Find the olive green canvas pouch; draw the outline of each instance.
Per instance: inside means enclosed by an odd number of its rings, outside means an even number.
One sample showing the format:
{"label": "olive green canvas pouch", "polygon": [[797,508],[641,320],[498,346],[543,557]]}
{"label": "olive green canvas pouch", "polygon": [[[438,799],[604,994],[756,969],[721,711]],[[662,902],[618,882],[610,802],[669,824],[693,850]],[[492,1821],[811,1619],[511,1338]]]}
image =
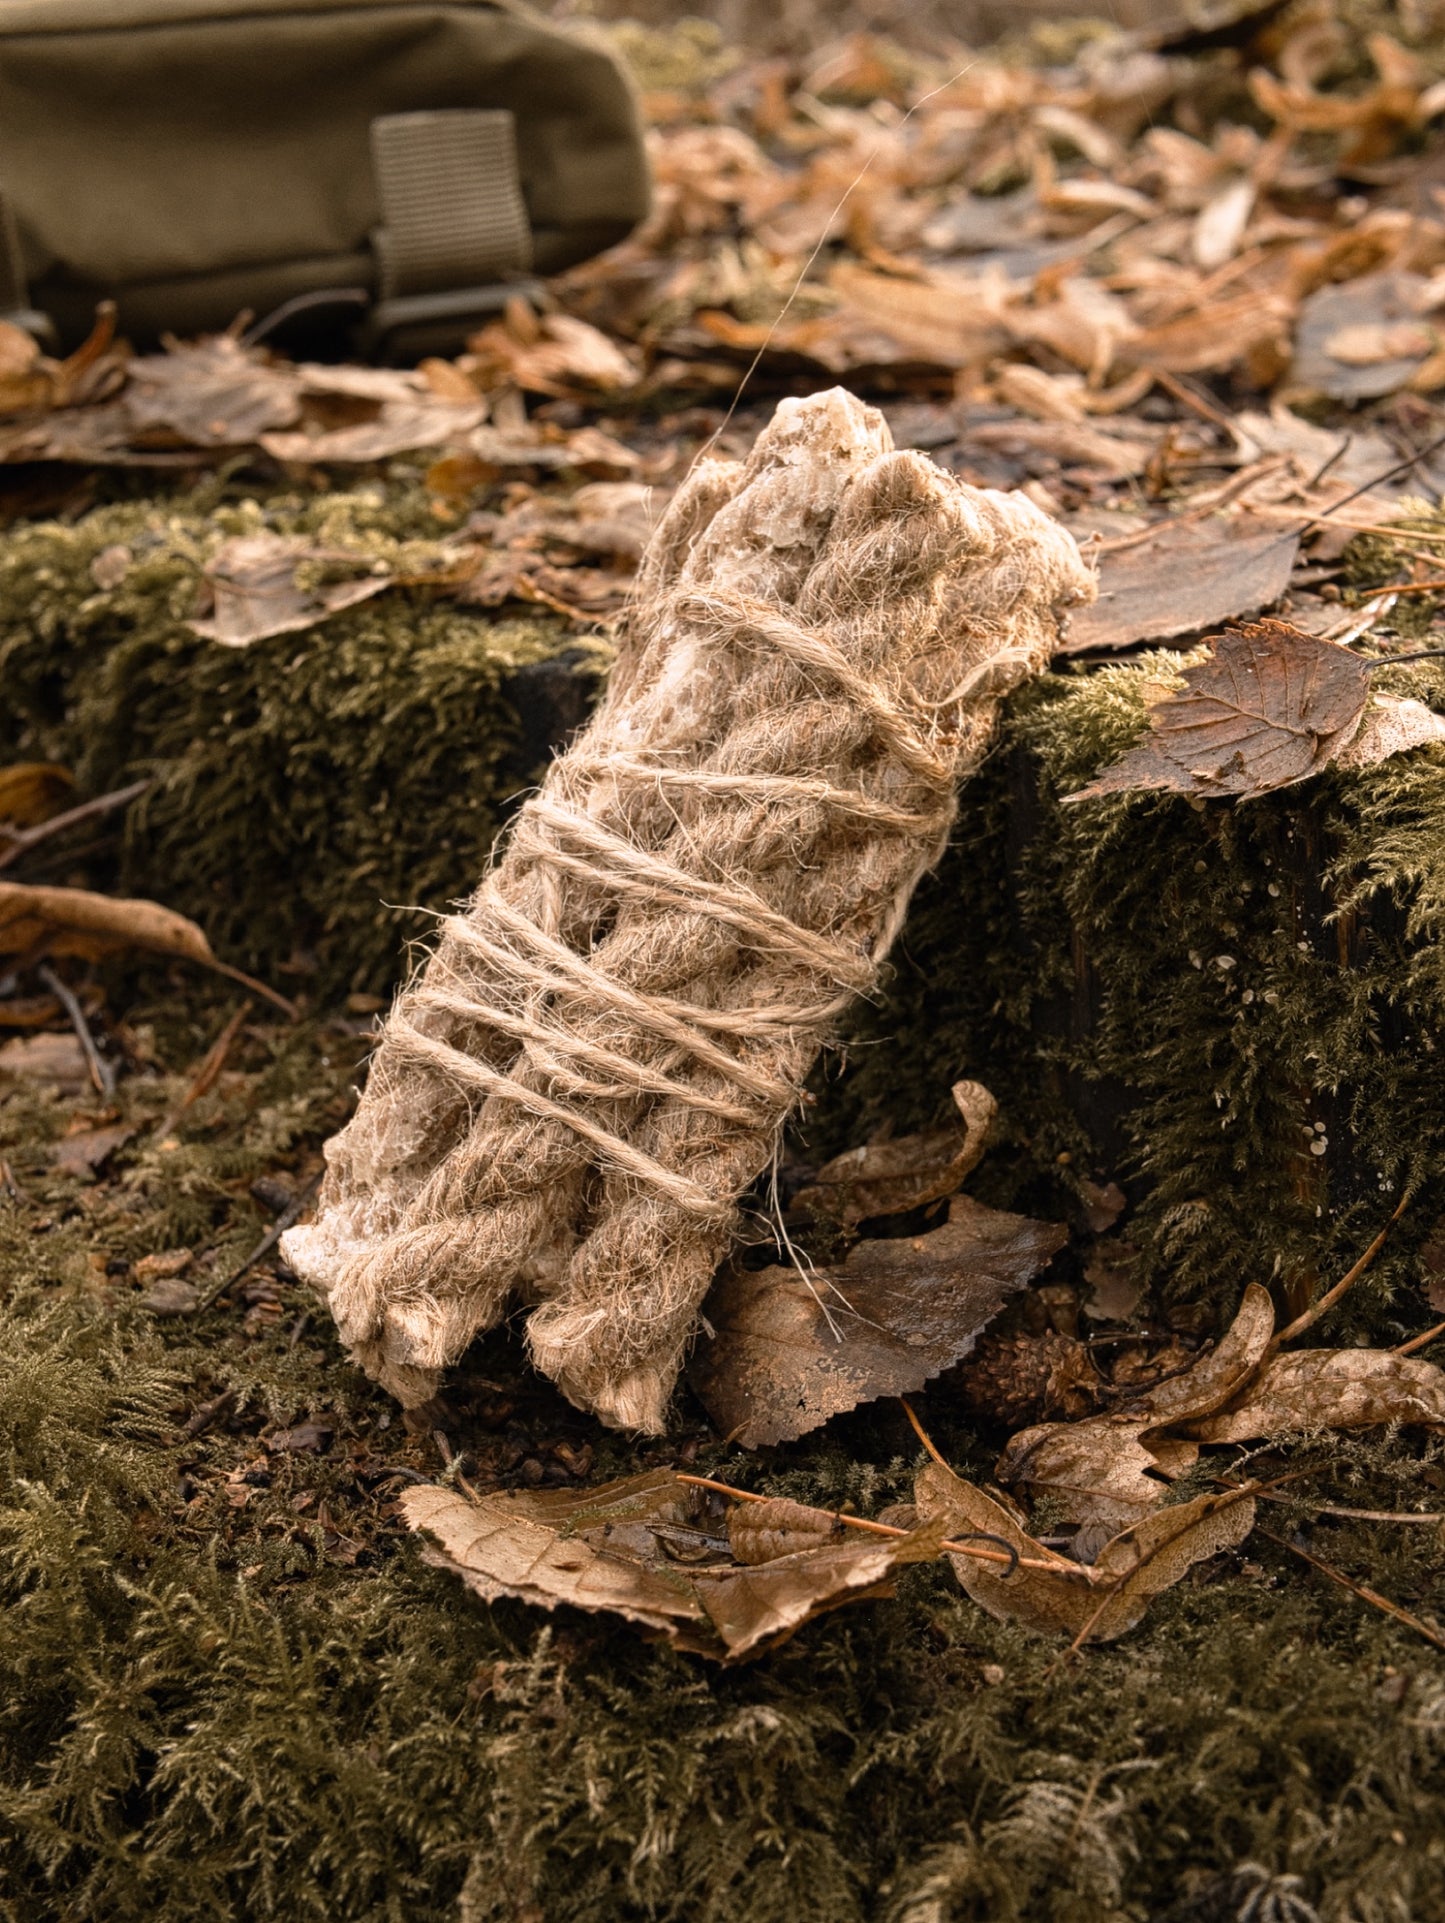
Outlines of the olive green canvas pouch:
{"label": "olive green canvas pouch", "polygon": [[623,238],[648,210],[648,180],[635,97],[613,54],[587,33],[562,29],[509,0],[0,0],[0,310],[71,347],[90,327],[98,300],[115,299],[122,329],[138,341],[227,327],[239,312],[329,310],[364,322],[362,340],[377,350],[458,340],[525,275],[555,273]]}

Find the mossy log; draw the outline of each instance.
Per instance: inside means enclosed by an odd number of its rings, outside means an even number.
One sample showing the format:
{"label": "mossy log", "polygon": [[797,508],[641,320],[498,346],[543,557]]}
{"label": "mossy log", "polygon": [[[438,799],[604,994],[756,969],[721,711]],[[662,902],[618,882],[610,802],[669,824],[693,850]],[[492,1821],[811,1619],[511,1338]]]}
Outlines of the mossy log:
{"label": "mossy log", "polygon": [[310,537],[318,547],[384,563],[412,580],[446,563],[426,494],[417,482],[336,494],[233,500],[216,481],[186,496],[102,506],[74,521],[18,526],[0,541],[0,759],[53,759],[71,768],[85,794],[110,792],[146,775],[155,785],[127,815],[122,846],[101,845],[105,880],[199,919],[225,960],[324,994],[389,987],[426,922],[408,908],[443,909],[472,888],[507,807],[592,705],[606,656],[551,614],[507,618],[460,606],[429,587],[396,588],[306,630],[226,648],[190,629],[204,602],[203,568],[225,539],[262,532]]}
{"label": "mossy log", "polygon": [[[1416,1199],[1348,1314],[1377,1329],[1397,1291],[1415,1293],[1412,1251],[1430,1226],[1445,1155],[1445,1092],[1439,1071],[1445,1012],[1445,757],[1431,749],[1243,803],[1136,795],[1065,807],[1059,801],[1134,741],[1145,723],[1144,691],[1179,659],[1162,656],[1043,678],[1013,698],[989,764],[967,787],[951,853],[918,893],[882,1002],[863,1011],[816,1083],[820,1101],[797,1136],[804,1158],[944,1118],[959,1075],[983,1079],[1002,1100],[1005,1140],[979,1179],[987,1199],[1083,1218],[1091,1183],[1121,1180],[1132,1204],[1112,1252],[1181,1319],[1225,1313],[1252,1276],[1296,1309],[1369,1242],[1408,1190]],[[303,632],[225,649],[190,631],[203,563],[225,537],[267,526],[416,568],[436,546],[436,525],[420,486],[236,502],[211,494],[106,506],[76,520],[12,529],[0,543],[0,755],[64,761],[90,794],[154,776],[102,878],[198,917],[225,958],[272,976],[301,968],[317,995],[388,988],[426,924],[409,907],[440,908],[471,888],[511,796],[588,708],[605,659],[550,617],[502,618],[398,589]],[[1427,664],[1378,678],[1445,708],[1445,675]]]}
{"label": "mossy log", "polygon": [[[1351,1264],[1409,1193],[1412,1199],[1389,1247],[1333,1326],[1379,1329],[1400,1289],[1419,1315],[1413,1254],[1438,1210],[1445,1141],[1441,1048],[1445,1017],[1445,757],[1427,748],[1357,773],[1333,772],[1257,800],[1207,802],[1145,794],[1061,804],[1144,729],[1146,688],[1177,669],[1180,656],[1159,654],[1094,672],[1049,675],[1014,697],[991,763],[967,790],[951,851],[916,895],[885,1004],[863,1012],[810,1130],[820,1149],[858,1140],[879,1128],[922,1128],[948,1115],[950,1083],[961,1073],[984,1081],[999,1095],[1009,1140],[981,1178],[990,1197],[1084,1220],[1099,1183],[1121,1180],[1132,1203],[1113,1251],[1184,1325],[1231,1310],[1249,1279],[1265,1281],[1292,1313]],[[1445,679],[1431,666],[1382,674],[1393,689],[1445,707]]]}

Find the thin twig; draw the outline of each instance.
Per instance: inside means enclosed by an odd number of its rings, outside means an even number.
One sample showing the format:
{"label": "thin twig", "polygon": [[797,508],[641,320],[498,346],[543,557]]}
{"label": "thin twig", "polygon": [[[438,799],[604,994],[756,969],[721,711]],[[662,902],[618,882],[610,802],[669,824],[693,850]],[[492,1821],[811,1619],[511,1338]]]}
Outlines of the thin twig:
{"label": "thin twig", "polygon": [[1340,500],[1332,504],[1319,515],[1305,523],[1306,528],[1313,527],[1377,487],[1407,472],[1432,453],[1445,446],[1445,433],[1442,433],[1410,456],[1358,487]]}
{"label": "thin twig", "polygon": [[248,1273],[279,1241],[283,1233],[293,1225],[315,1196],[325,1173],[324,1168],[317,1172],[237,1269],[196,1301],[190,1313],[198,1313],[208,1309]]}
{"label": "thin twig", "polygon": [[1343,457],[1353,443],[1354,437],[1352,433],[1346,432],[1333,452],[1329,454],[1305,484],[1304,492],[1308,493],[1321,484],[1328,473]]}
{"label": "thin twig", "polygon": [[1175,399],[1209,423],[1227,432],[1238,446],[1239,431],[1228,417],[1182,380],[1162,369],[1149,369],[1153,380]]}
{"label": "thin twig", "polygon": [[1360,1583],[1299,1546],[1267,1529],[1261,1528],[1260,1533],[1295,1554],[1339,1585],[1416,1632],[1437,1648],[1445,1651],[1445,1636],[1415,1615],[1368,1586]]}
{"label": "thin twig", "polygon": [[[1019,1555],[1011,1550],[985,1550],[954,1540],[945,1540],[939,1546],[944,1552],[963,1555],[978,1560],[1022,1568],[1036,1569],[1052,1574],[1093,1582],[1098,1580],[1086,1566],[1067,1563],[1062,1558],[1048,1561]],[[707,1489],[736,1500],[751,1502],[767,1502],[769,1497],[740,1489],[713,1479],[675,1471],[678,1480],[687,1485]],[[911,1533],[902,1528],[838,1512],[827,1512],[837,1524],[893,1538],[903,1537]]]}
{"label": "thin twig", "polygon": [[1273,1337],[1267,1354],[1272,1354],[1281,1346],[1307,1332],[1350,1290],[1370,1266],[1384,1244],[1392,1227],[1404,1213],[1413,1197],[1413,1192],[1407,1189],[1389,1220],[1363,1254],[1341,1280]]}
{"label": "thin twig", "polygon": [[241,970],[212,958],[206,965],[215,972],[233,981],[270,1002],[285,1014],[293,1023],[300,1020],[300,1012],[296,1004],[263,982]]}
{"label": "thin twig", "polygon": [[1399,1356],[1408,1356],[1445,1336],[1445,1320],[1395,1348],[1390,1352]]}
{"label": "thin twig", "polygon": [[1312,1515],[1341,1519],[1396,1524],[1434,1524],[1445,1522],[1445,1512],[1390,1512],[1366,1510],[1318,1504],[1305,1498],[1279,1496],[1262,1490],[1259,1498],[1279,1503],[1302,1502]]}
{"label": "thin twig", "polygon": [[82,1048],[92,1083],[98,1092],[108,1100],[114,1097],[116,1087],[115,1073],[112,1066],[101,1057],[83,1010],[76,996],[47,963],[37,968],[37,976],[61,1003]]}
{"label": "thin twig", "polygon": [[191,1106],[209,1091],[218,1079],[233,1044],[252,1006],[248,998],[239,1006],[205,1056],[182,1098],[155,1129],[153,1139],[157,1142],[163,1141],[179,1123]]}
{"label": "thin twig", "polygon": [[72,827],[134,801],[154,786],[153,778],[147,777],[119,790],[89,800],[33,826],[25,828],[8,827],[3,832],[9,845],[0,850],[0,870],[7,868],[37,845]]}
{"label": "thin twig", "polygon": [[951,1466],[927,1434],[907,1398],[899,1396],[899,1401],[910,1423],[927,1453],[938,1464],[953,1473]]}

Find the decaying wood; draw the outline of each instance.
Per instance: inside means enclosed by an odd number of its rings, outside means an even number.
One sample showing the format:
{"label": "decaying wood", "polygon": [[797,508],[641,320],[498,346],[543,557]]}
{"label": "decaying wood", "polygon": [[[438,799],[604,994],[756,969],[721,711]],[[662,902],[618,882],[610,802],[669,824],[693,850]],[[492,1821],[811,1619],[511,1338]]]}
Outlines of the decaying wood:
{"label": "decaying wood", "polygon": [[894,451],[882,417],[841,390],[782,404],[745,464],[702,462],[678,493],[644,559],[631,624],[602,709],[518,815],[501,858],[390,1016],[359,1113],[331,1148],[317,1223],[286,1237],[287,1260],[323,1290],[358,1361],[408,1403],[423,1402],[475,1333],[526,1300],[531,1353],[572,1399],[621,1427],[658,1430],[702,1299],[733,1232],[735,1200],[766,1164],[815,1056],[855,997],[873,986],[919,876],[939,857],[953,817],[955,783],[983,753],[1000,695],[1048,658],[1063,610],[1094,587],[1071,538],[1024,499],[968,489],[918,454]]}

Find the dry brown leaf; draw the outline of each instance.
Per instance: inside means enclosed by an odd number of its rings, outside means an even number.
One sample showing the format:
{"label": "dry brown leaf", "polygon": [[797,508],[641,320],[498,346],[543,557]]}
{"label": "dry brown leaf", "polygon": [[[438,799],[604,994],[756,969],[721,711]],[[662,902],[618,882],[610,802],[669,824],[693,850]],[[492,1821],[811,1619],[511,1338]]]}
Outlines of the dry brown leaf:
{"label": "dry brown leaf", "polygon": [[1137,332],[1121,347],[1121,358],[1133,364],[1180,375],[1216,372],[1238,365],[1259,347],[1289,342],[1293,304],[1279,292],[1256,292],[1218,301],[1197,312]]}
{"label": "dry brown leaf", "polygon": [[[411,1527],[435,1538],[440,1550],[423,1552],[433,1565],[451,1570],[488,1602],[509,1594],[551,1610],[560,1603],[620,1615],[666,1637],[677,1647],[726,1662],[744,1660],[775,1646],[812,1618],[842,1605],[886,1593],[892,1572],[903,1563],[936,1557],[942,1531],[929,1527],[903,1537],[837,1540],[831,1516],[809,1531],[809,1546],[769,1557],[755,1565],[731,1560],[729,1545],[702,1513],[695,1491],[666,1469],[581,1491],[495,1492],[473,1501],[437,1485],[414,1488],[402,1495],[401,1507]],[[820,1515],[789,1503],[785,1527],[800,1535],[800,1517]]]}
{"label": "dry brown leaf", "polygon": [[134,1126],[122,1123],[79,1130],[69,1134],[56,1144],[52,1152],[54,1164],[59,1172],[75,1176],[89,1176],[97,1172],[109,1158],[137,1132]]}
{"label": "dry brown leaf", "polygon": [[964,1121],[963,1129],[950,1128],[897,1138],[847,1151],[821,1167],[813,1184],[798,1193],[794,1204],[835,1220],[850,1228],[870,1217],[900,1214],[954,1193],[985,1153],[989,1128],[998,1111],[995,1099],[980,1083],[961,1081],[950,1091]]}
{"label": "dry brown leaf", "polygon": [[864,1401],[914,1390],[965,1355],[1008,1295],[1026,1285],[1068,1239],[1064,1227],[992,1210],[958,1196],[944,1226],[921,1236],[861,1242],[837,1271],[814,1270],[806,1277],[792,1267],[724,1271],[703,1307],[710,1331],[695,1352],[688,1379],[720,1430],[749,1448],[794,1439]]}
{"label": "dry brown leaf", "polygon": [[0,321],[0,418],[45,408],[53,403],[54,384],[50,369],[53,364],[46,362],[34,337],[12,323]]}
{"label": "dry brown leaf", "polygon": [[1368,695],[1368,664],[1348,651],[1280,621],[1271,620],[1223,632],[1207,660],[1183,672],[1184,690],[1152,707],[1147,737],[1091,784],[1066,799],[1076,801],[1110,793],[1163,789],[1203,796],[1261,794],[1301,781],[1328,764],[1352,738],[1363,716]]}
{"label": "dry brown leaf", "polygon": [[856,1536],[783,1556],[756,1567],[701,1569],[694,1574],[694,1587],[723,1649],[719,1651],[698,1645],[698,1654],[720,1654],[726,1663],[752,1659],[780,1645],[807,1622],[848,1604],[890,1596],[895,1571],[906,1564],[936,1559],[943,1531],[934,1525],[897,1538]]}
{"label": "dry brown leaf", "polygon": [[1068,467],[1071,478],[1112,481],[1136,478],[1144,473],[1155,450],[1155,442],[1140,433],[1111,432],[1093,422],[1052,420],[981,424],[968,430],[969,443],[1010,453],[1031,452],[1052,455]]}
{"label": "dry brown leaf", "polygon": [[528,391],[560,396],[586,392],[616,393],[635,386],[641,377],[638,365],[618,344],[595,327],[577,317],[558,313],[535,318],[523,303],[520,314],[512,309],[505,320],[493,323],[471,338],[465,366],[468,375],[485,391],[507,383]]}
{"label": "dry brown leaf", "polygon": [[[262,638],[309,629],[336,612],[373,597],[392,585],[391,570],[378,574],[366,556],[317,548],[303,538],[281,536],[265,531],[226,540],[207,564],[202,575],[213,596],[213,610],[207,617],[188,622],[193,632],[229,647],[244,647]],[[325,579],[326,573],[345,569],[351,578]]]}
{"label": "dry brown leaf", "polygon": [[1422,276],[1391,269],[1337,285],[1322,286],[1302,303],[1298,319],[1288,386],[1300,395],[1321,395],[1352,402],[1381,397],[1405,387],[1439,344],[1439,331],[1423,322],[1420,312],[1431,286]]}
{"label": "dry brown leaf", "polygon": [[959,1582],[973,1601],[998,1619],[1015,1621],[1032,1630],[1073,1636],[1098,1602],[1094,1583],[1086,1568],[1038,1543],[1004,1504],[953,1474],[941,1464],[929,1462],[919,1472],[915,1480],[915,1503],[920,1521],[941,1526],[947,1540],[986,1535],[1010,1546],[1016,1553],[1051,1565],[1047,1570],[1017,1568],[1011,1575],[1001,1572],[1000,1566],[954,1553],[947,1557]]}
{"label": "dry brown leaf", "polygon": [[728,1514],[728,1539],[736,1561],[752,1567],[841,1538],[843,1526],[835,1516],[787,1498],[773,1498],[759,1502],[737,1502]]}
{"label": "dry brown leaf", "polygon": [[948,1557],[962,1588],[989,1613],[1041,1632],[1065,1635],[1078,1642],[1112,1641],[1138,1624],[1153,1599],[1180,1581],[1194,1564],[1243,1543],[1255,1524],[1255,1502],[1235,1494],[1207,1495],[1156,1511],[1106,1542],[1090,1571],[1052,1553],[1029,1536],[1002,1505],[933,1462],[920,1471],[914,1490],[919,1517],[943,1529],[950,1539],[983,1532],[1009,1542],[1019,1554],[1051,1563],[1050,1569],[1018,1568],[1010,1575],[961,1554]]}
{"label": "dry brown leaf", "polygon": [[1396,1422],[1445,1428],[1445,1371],[1421,1359],[1368,1349],[1297,1351],[1274,1356],[1230,1406],[1189,1425],[1189,1434],[1199,1442],[1230,1443],[1319,1428],[1357,1428]]}
{"label": "dry brown leaf", "polygon": [[384,401],[373,419],[341,427],[264,433],[258,437],[260,446],[277,461],[320,464],[368,464],[458,441],[484,421],[486,408],[483,401],[461,404],[417,395]]}
{"label": "dry brown leaf", "polygon": [[1445,742],[1445,718],[1417,700],[1378,693],[1373,696],[1357,734],[1333,758],[1335,766],[1346,770],[1367,767],[1416,748]]}
{"label": "dry brown leaf", "polygon": [[1287,590],[1300,543],[1297,533],[1249,533],[1232,523],[1165,523],[1152,538],[1124,551],[1100,556],[1098,600],[1071,615],[1060,653],[1072,654],[1125,648],[1143,640],[1162,641],[1197,633],[1274,605]]}
{"label": "dry brown leaf", "polygon": [[1011,1439],[995,1471],[1004,1486],[1045,1490],[1067,1505],[1069,1519],[1084,1525],[1120,1526],[1132,1523],[1164,1502],[1168,1482],[1192,1465],[1198,1454],[1197,1444],[1162,1433],[1168,1426],[1194,1421],[1222,1407],[1253,1378],[1274,1331],[1274,1310],[1267,1290],[1251,1283],[1232,1326],[1219,1343],[1178,1376],[1161,1381],[1117,1411],[1070,1423],[1048,1423],[1024,1430]]}
{"label": "dry brown leaf", "polygon": [[55,763],[16,763],[0,768],[0,823],[18,827],[34,826],[49,819],[67,805],[74,792],[74,778],[67,769]]}
{"label": "dry brown leaf", "polygon": [[287,427],[301,418],[301,385],[295,369],[271,362],[264,353],[244,347],[229,335],[173,347],[164,354],[143,357],[131,363],[127,390],[120,404],[134,443],[205,449],[252,445],[269,431]]}
{"label": "dry brown leaf", "polygon": [[0,953],[38,959],[45,954],[77,956],[92,960],[130,948],[179,956],[210,966],[216,961],[205,935],[195,923],[155,902],[141,899],[113,898],[73,888],[32,886],[0,880]]}

